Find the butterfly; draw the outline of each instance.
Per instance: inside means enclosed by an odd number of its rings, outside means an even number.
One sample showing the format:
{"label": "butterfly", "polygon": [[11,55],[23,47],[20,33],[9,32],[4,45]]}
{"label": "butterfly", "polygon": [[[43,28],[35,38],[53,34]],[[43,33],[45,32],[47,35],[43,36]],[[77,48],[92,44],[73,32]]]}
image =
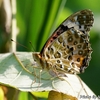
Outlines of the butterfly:
{"label": "butterfly", "polygon": [[48,70],[51,75],[53,76],[56,74],[62,74],[66,73],[73,74],[79,74],[83,72],[84,72],[85,68],[87,68],[91,59],[91,55],[92,51],[91,45],[89,41],[90,36],[89,35],[90,29],[93,25],[94,20],[92,11],[87,9],[80,11],[73,14],[63,21],[59,26],[53,33],[49,39],[47,41],[42,49],[40,53],[34,53],[32,54],[35,62],[39,65],[38,66],[42,67],[42,69],[44,69]]}

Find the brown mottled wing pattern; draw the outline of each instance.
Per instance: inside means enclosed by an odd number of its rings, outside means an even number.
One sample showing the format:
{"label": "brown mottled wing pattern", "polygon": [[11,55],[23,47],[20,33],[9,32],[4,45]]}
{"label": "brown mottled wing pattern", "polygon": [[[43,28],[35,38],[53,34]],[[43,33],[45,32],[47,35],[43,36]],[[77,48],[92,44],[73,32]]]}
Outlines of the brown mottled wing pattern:
{"label": "brown mottled wing pattern", "polygon": [[40,53],[43,57],[45,50],[46,46],[47,47],[52,43],[54,39],[55,39],[61,34],[68,29],[72,28],[73,27],[75,29],[80,31],[84,33],[84,35],[88,36],[86,35],[88,34],[89,36],[88,32],[89,34],[90,29],[92,26],[94,21],[93,14],[91,10],[85,9],[87,10],[83,10],[75,13],[70,16],[62,22],[60,26],[56,29],[52,35],[45,44]]}
{"label": "brown mottled wing pattern", "polygon": [[91,55],[92,51],[91,46],[89,42],[89,32],[91,27],[92,27],[94,19],[93,18],[93,13],[89,10],[82,10],[72,15],[65,20],[56,30],[53,34],[48,40],[44,46],[41,52],[40,53],[41,58],[45,58],[47,62],[50,65],[58,71],[66,72],[71,73],[75,73],[77,74],[84,71],[84,67],[85,69],[88,65],[91,58]]}

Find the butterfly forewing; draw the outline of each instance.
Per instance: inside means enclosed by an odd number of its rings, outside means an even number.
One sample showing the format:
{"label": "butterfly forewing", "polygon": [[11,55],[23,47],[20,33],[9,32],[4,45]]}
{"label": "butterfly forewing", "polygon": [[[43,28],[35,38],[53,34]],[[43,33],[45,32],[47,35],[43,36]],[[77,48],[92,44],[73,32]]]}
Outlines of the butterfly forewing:
{"label": "butterfly forewing", "polygon": [[93,24],[93,20],[94,21],[92,12],[89,10],[83,10],[74,14],[69,17],[56,29],[52,35],[48,40],[41,51],[40,54],[33,54],[34,59],[37,61],[42,68],[47,68],[45,69],[51,70],[58,73],[66,73],[77,74],[84,71],[84,67],[85,69],[88,65],[91,58],[91,53],[92,51],[91,46],[89,42],[89,33],[90,29]]}
{"label": "butterfly forewing", "polygon": [[94,20],[92,11],[90,10],[83,10],[78,12],[77,12],[73,14],[64,20],[61,24],[54,32],[50,38],[48,39],[46,43],[42,49],[40,54],[43,56],[44,52],[46,47],[50,45],[54,39],[55,39],[61,34],[65,31],[70,28],[73,28],[80,31],[84,33],[84,36],[87,36],[88,39],[88,35],[90,34],[88,34],[90,30],[90,29],[93,25]]}

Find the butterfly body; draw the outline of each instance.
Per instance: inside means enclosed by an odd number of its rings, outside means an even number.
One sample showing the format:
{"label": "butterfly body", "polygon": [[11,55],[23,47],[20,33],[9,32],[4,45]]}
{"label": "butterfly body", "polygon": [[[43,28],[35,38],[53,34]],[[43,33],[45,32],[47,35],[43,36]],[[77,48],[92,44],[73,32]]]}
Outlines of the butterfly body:
{"label": "butterfly body", "polygon": [[93,23],[93,15],[91,11],[89,10],[83,10],[81,11],[76,13],[67,18],[54,32],[50,38],[48,40],[44,46],[40,53],[33,53],[33,57],[38,64],[38,66],[40,66],[44,69],[46,69],[53,72],[58,74],[61,73],[78,74],[85,71],[84,70],[89,64],[90,59],[91,61],[91,55],[92,51],[91,46],[89,42],[89,32],[91,27]]}

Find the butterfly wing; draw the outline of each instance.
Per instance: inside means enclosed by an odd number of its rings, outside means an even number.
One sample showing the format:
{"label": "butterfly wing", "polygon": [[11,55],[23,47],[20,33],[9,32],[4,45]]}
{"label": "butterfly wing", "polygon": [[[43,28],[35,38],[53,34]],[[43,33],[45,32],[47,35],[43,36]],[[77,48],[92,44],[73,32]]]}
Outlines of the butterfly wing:
{"label": "butterfly wing", "polygon": [[77,12],[73,14],[63,21],[61,25],[56,29],[52,35],[45,44],[40,53],[41,56],[44,56],[45,50],[48,46],[49,48],[49,46],[53,41],[54,40],[61,34],[71,28],[73,28],[80,31],[84,33],[84,36],[87,36],[87,40],[89,35],[90,34],[88,34],[90,30],[91,26],[92,28],[93,22],[94,20],[92,11],[88,10],[83,10],[78,12]]}
{"label": "butterfly wing", "polygon": [[91,58],[92,49],[91,48],[89,41],[86,41],[88,40],[81,35],[85,34],[80,31],[76,30],[73,28],[71,28],[64,32],[56,38],[57,39],[53,41],[49,46],[49,47],[46,48],[45,51],[44,55],[46,60],[50,63],[51,63],[52,67],[50,68],[56,68],[56,70],[62,71],[70,73],[77,73],[77,74],[84,71],[84,67],[85,68],[87,67],[89,62]]}
{"label": "butterfly wing", "polygon": [[84,71],[84,67],[85,68],[87,67],[89,62],[91,58],[91,54],[92,50],[89,41],[89,33],[90,29],[93,24],[93,15],[91,11],[89,10],[82,10],[72,15],[65,20],[56,30],[53,34],[48,40],[44,46],[41,52],[40,53],[41,57],[46,59],[46,60],[53,65],[51,66],[57,70],[66,72],[71,73],[75,73],[77,74]]}

